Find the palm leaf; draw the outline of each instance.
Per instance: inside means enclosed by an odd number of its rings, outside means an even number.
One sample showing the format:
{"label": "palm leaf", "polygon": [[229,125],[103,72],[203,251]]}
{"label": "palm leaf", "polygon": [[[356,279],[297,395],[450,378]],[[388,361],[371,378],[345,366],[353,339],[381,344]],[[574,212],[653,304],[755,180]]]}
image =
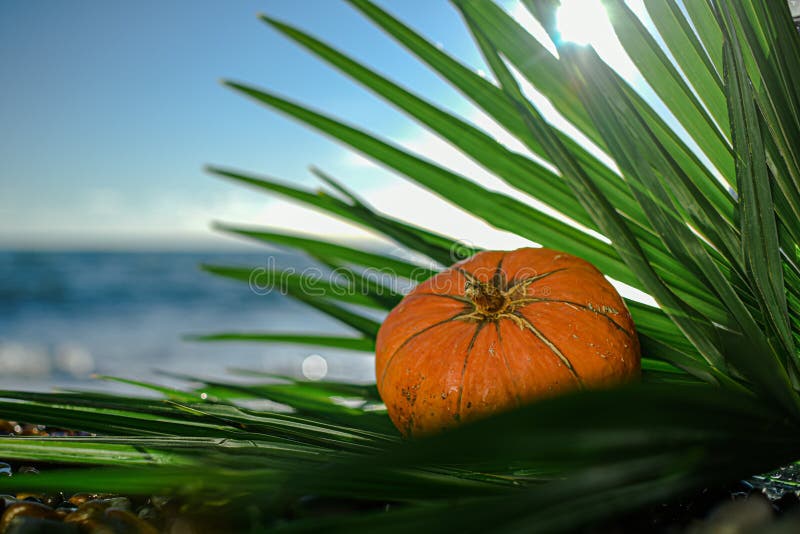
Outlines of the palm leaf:
{"label": "palm leaf", "polygon": [[419,282],[423,281],[438,271],[384,255],[369,252],[301,235],[272,231],[262,228],[244,228],[220,224],[215,228],[221,231],[242,236],[254,240],[281,247],[287,247],[303,251],[316,256],[320,255],[351,264],[386,272],[396,276]]}
{"label": "palm leaf", "polygon": [[226,332],[221,333],[191,336],[187,336],[186,340],[197,341],[229,341],[269,343],[284,343],[321,346],[359,351],[374,352],[374,340],[367,338],[357,337],[329,336],[305,334],[276,333],[264,332]]}

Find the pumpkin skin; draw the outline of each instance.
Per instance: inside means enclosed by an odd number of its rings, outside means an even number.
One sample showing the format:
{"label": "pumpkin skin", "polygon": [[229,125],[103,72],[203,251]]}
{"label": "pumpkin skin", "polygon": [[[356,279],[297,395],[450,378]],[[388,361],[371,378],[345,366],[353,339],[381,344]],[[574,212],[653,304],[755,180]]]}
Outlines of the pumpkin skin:
{"label": "pumpkin skin", "polygon": [[618,292],[593,265],[575,256],[544,248],[525,248],[510,252],[487,250],[457,264],[415,287],[386,318],[379,331],[376,344],[376,377],[378,390],[396,427],[406,436],[430,434],[527,403],[577,389],[608,388],[637,378],[640,373],[640,348],[631,316]]}

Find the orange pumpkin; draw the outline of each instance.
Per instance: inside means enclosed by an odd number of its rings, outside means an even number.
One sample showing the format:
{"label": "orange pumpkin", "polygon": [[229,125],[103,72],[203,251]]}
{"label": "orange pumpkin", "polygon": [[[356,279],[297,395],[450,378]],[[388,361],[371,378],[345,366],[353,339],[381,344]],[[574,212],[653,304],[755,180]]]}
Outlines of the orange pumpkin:
{"label": "orange pumpkin", "polygon": [[447,269],[414,288],[388,316],[378,332],[376,351],[376,376],[378,389],[394,424],[406,435],[429,434],[538,399],[581,388],[604,388],[637,378],[640,371],[640,350],[632,318],[618,292],[592,264],[571,255],[543,248],[524,248],[512,252],[484,251]]}

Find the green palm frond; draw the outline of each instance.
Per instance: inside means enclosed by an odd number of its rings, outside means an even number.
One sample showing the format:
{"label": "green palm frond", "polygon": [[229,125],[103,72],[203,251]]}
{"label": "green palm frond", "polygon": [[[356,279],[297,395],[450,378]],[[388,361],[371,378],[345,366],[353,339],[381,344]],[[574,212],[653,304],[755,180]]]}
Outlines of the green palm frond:
{"label": "green palm frond", "polygon": [[[723,0],[644,0],[654,27],[644,24],[623,0],[604,0],[613,29],[634,65],[669,113],[661,113],[591,49],[560,40],[556,24],[557,0],[522,1],[556,46],[555,56],[497,3],[486,0],[453,0],[494,78],[484,78],[369,0],[348,0],[352,6],[444,79],[530,152],[515,152],[484,131],[295,26],[264,16],[262,21],[403,112],[509,186],[539,201],[534,205],[496,191],[361,128],[264,89],[231,80],[225,85],[334,139],[495,228],[587,259],[611,278],[648,294],[657,306],[628,299],[643,349],[643,383],[610,391],[583,392],[549,400],[432,437],[404,443],[389,422],[373,385],[306,382],[249,373],[246,382],[209,381],[189,376],[176,377],[195,385],[179,390],[135,382],[159,397],[134,398],[105,394],[0,392],[0,417],[81,429],[99,435],[76,438],[0,438],[0,457],[103,466],[89,472],[51,471],[33,479],[2,481],[8,487],[104,490],[125,492],[182,491],[198,497],[223,489],[232,495],[226,506],[261,509],[256,525],[294,531],[324,530],[389,532],[420,528],[454,531],[519,530],[566,531],[704,486],[763,472],[800,458],[800,366],[800,40],[784,2]],[[210,273],[253,284],[273,287],[350,327],[352,336],[271,332],[222,332],[191,338],[196,340],[306,344],[371,353],[380,324],[376,317],[394,307],[403,295],[396,287],[425,280],[441,268],[477,252],[454,239],[376,211],[344,184],[313,168],[324,187],[315,192],[250,172],[211,167],[212,173],[352,223],[396,244],[420,263],[375,250],[276,229],[218,225],[223,232],[306,254],[338,276],[325,280],[259,267],[203,266]],[[346,506],[332,520],[285,512],[308,495],[362,503],[374,512]],[[565,122],[589,141],[583,144],[547,119],[527,95],[528,85],[549,101]],[[370,279],[369,269],[392,273],[391,280]]]}

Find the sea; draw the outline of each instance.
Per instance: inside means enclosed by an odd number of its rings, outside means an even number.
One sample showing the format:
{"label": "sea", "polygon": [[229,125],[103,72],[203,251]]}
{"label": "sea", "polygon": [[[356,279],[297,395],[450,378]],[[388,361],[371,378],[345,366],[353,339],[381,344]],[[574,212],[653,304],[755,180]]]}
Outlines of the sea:
{"label": "sea", "polygon": [[185,340],[187,336],[220,332],[277,332],[355,335],[348,327],[278,292],[252,291],[248,283],[216,277],[200,269],[201,263],[256,268],[267,266],[305,268],[312,263],[302,255],[274,252],[77,252],[4,251],[0,253],[0,389],[49,390],[114,390],[128,393],[131,387],[96,378],[107,375],[177,387],[188,384],[181,376],[203,379],[238,381],[248,371],[304,378],[366,383],[374,379],[373,357],[366,353],[306,346],[244,342],[201,342]]}

